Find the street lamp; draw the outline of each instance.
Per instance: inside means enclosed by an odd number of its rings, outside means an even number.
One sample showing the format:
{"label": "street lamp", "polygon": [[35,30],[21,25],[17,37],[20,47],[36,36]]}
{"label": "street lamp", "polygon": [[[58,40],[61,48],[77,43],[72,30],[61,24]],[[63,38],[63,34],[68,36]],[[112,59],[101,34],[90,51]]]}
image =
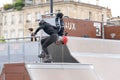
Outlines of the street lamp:
{"label": "street lamp", "polygon": [[50,13],[52,17],[53,14],[53,0],[50,0]]}

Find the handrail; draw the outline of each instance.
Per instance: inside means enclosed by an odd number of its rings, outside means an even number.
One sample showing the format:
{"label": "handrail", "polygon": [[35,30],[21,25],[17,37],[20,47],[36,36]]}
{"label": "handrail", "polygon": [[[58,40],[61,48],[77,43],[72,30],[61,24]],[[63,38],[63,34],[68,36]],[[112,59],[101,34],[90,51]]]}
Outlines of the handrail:
{"label": "handrail", "polygon": [[[9,38],[4,40],[9,40],[7,41],[2,43],[1,41],[0,45],[0,63],[7,63],[22,62],[30,62],[28,63],[35,62],[40,62],[39,58],[38,57],[38,53],[39,55],[41,51],[40,36],[35,36],[39,39],[36,41],[30,41],[30,39],[31,37],[16,38]],[[29,39],[29,41],[27,40],[24,39]],[[24,40],[19,40],[22,39]],[[16,41],[11,41],[14,40]]]}

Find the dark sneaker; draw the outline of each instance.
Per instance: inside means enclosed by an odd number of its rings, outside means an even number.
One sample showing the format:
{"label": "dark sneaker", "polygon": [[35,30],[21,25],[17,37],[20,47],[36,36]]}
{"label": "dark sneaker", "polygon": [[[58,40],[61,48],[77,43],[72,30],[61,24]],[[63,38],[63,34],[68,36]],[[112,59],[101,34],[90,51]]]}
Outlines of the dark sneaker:
{"label": "dark sneaker", "polygon": [[46,55],[44,59],[43,57],[43,62],[46,63],[51,63],[52,61],[52,57],[48,55]]}
{"label": "dark sneaker", "polygon": [[37,56],[40,58],[45,58],[45,53],[43,52]]}

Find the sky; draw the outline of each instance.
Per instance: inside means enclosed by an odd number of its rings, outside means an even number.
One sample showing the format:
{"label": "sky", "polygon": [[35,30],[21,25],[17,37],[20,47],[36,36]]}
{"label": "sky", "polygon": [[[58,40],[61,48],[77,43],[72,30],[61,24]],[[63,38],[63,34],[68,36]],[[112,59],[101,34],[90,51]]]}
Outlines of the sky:
{"label": "sky", "polygon": [[1,8],[4,4],[11,3],[12,3],[12,0],[0,0],[0,6]]}
{"label": "sky", "polygon": [[[99,0],[99,5],[104,6],[102,7],[107,7],[111,9],[112,15],[114,17],[120,16],[120,2],[119,4],[120,1],[118,0]],[[3,4],[12,3],[12,0],[0,0],[0,7],[4,6],[3,5]],[[81,0],[79,1],[86,2],[90,2],[92,4],[96,4],[96,0]]]}
{"label": "sky", "polygon": [[[120,2],[119,4],[120,1],[118,0],[99,0],[99,5],[107,8],[107,7],[111,9],[112,15],[114,17],[120,16]],[[96,0],[82,0],[80,1],[86,2],[90,2],[92,4],[96,4]]]}

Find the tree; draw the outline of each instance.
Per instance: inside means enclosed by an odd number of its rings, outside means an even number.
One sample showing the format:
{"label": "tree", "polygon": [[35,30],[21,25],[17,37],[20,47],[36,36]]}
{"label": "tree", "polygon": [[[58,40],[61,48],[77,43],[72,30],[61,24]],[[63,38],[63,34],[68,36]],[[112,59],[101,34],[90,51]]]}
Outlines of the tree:
{"label": "tree", "polygon": [[19,10],[23,10],[21,9],[25,6],[24,1],[25,0],[15,0],[17,1],[13,4],[15,9]]}
{"label": "tree", "polygon": [[4,6],[4,10],[8,10],[13,8],[17,10],[22,10],[22,8],[26,5],[24,4],[25,0],[16,0],[16,2],[12,4],[5,4]]}
{"label": "tree", "polygon": [[5,4],[4,6],[4,10],[12,9],[13,7],[13,5],[11,4]]}

